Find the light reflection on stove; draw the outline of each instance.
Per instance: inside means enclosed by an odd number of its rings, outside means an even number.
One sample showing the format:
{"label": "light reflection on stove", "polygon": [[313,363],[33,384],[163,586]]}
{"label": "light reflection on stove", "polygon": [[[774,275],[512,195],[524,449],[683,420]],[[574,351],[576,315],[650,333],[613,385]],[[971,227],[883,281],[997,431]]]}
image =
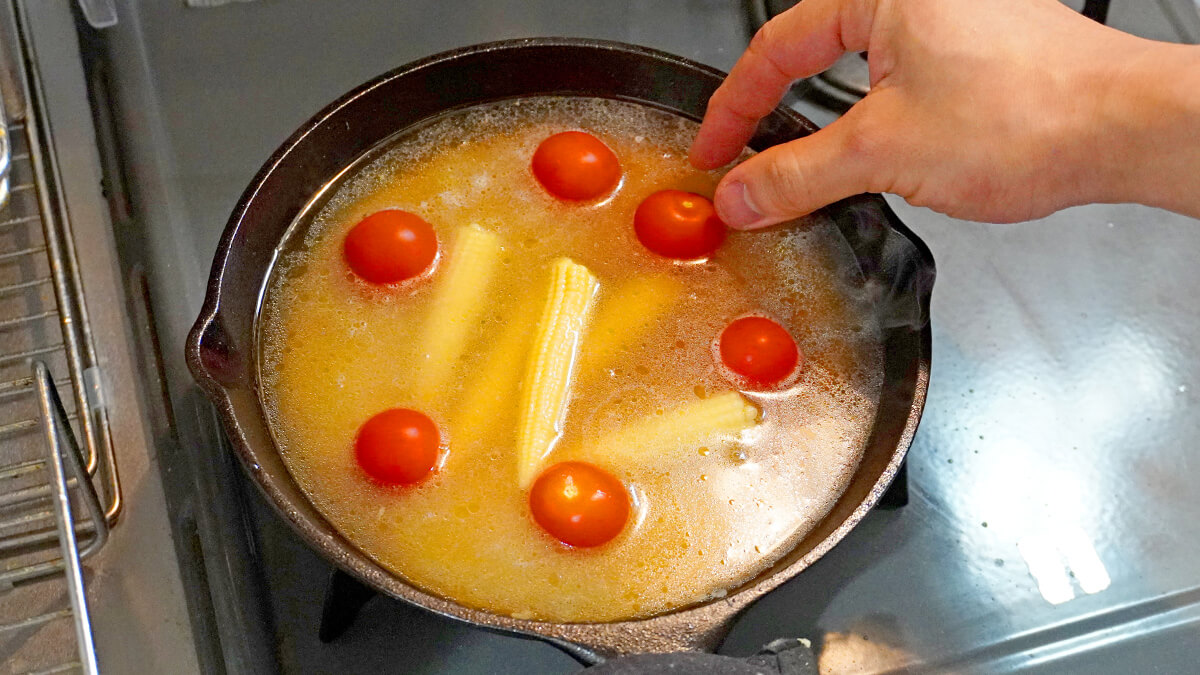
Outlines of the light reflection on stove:
{"label": "light reflection on stove", "polygon": [[1105,566],[1099,557],[1091,541],[1081,529],[1073,528],[1059,534],[1061,538],[1059,546],[1066,558],[1067,564],[1083,591],[1088,594],[1100,593],[1111,585],[1111,579]]}
{"label": "light reflection on stove", "polygon": [[1015,439],[1009,438],[994,442],[991,452],[979,457],[978,483],[972,492],[975,502],[973,510],[982,518],[992,536],[1014,543],[1041,596],[1054,606],[1076,599],[1076,586],[1086,594],[1100,593],[1111,585],[1111,578],[1095,547],[1093,539],[1083,527],[1103,527],[1095,518],[1096,495],[1093,475],[1047,460],[1047,454]]}
{"label": "light reflection on stove", "polygon": [[1018,549],[1028,568],[1030,574],[1034,579],[1043,598],[1052,605],[1058,605],[1074,599],[1075,595],[1065,566],[1059,553],[1052,540],[1042,536],[1032,536],[1021,540],[1017,544]]}
{"label": "light reflection on stove", "polygon": [[1111,580],[1107,570],[1087,535],[1078,526],[1068,526],[1052,530],[1047,530],[1024,538],[1017,542],[1018,549],[1038,587],[1040,593],[1047,602],[1056,605],[1073,600],[1076,596],[1071,580],[1072,576],[1082,591],[1088,594],[1098,593],[1110,587]]}
{"label": "light reflection on stove", "polygon": [[[1001,602],[1016,609],[1031,590],[1052,606],[1106,591],[1128,570],[1128,551],[1121,547],[1112,519],[1126,518],[1140,492],[1129,483],[1130,439],[1156,433],[1155,422],[1180,403],[1176,348],[1130,322],[1116,322],[1106,330],[1076,341],[1072,353],[1058,357],[1037,348],[1040,338],[1035,334],[1014,336],[1012,343],[1024,346],[981,356],[972,375],[965,403],[944,401],[956,411],[940,444],[956,449],[956,456],[938,461],[937,471],[924,474],[936,493],[951,496],[947,506],[960,530],[972,577],[1000,591]],[[1011,594],[1008,585],[1015,583],[1023,590]]]}

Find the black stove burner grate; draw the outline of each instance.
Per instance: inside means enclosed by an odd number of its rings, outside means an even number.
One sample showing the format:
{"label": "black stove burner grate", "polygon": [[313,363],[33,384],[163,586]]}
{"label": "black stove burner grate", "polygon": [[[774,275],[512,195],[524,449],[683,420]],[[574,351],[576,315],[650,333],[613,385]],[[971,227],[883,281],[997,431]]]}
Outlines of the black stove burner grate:
{"label": "black stove burner grate", "polygon": [[377,596],[378,592],[339,569],[335,569],[330,575],[325,593],[318,636],[322,643],[330,643],[345,633],[354,622],[358,614],[368,601]]}

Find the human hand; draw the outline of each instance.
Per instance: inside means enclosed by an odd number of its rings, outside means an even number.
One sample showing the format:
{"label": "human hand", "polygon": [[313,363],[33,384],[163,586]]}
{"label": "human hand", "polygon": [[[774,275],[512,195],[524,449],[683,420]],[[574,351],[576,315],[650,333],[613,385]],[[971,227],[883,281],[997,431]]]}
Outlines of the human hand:
{"label": "human hand", "polygon": [[730,226],[749,229],[788,220],[860,192],[892,192],[914,204],[973,221],[1010,222],[1037,218],[1067,206],[1098,201],[1137,201],[1200,216],[1200,48],[1147,41],[1092,22],[1054,0],[806,0],[764,25],[712,99],[690,155],[699,168],[714,168],[735,159],[761,119],[773,109],[794,80],[821,72],[847,51],[868,51],[871,91],[834,123],[810,136],[763,151],[728,172],[713,199],[720,215]]}

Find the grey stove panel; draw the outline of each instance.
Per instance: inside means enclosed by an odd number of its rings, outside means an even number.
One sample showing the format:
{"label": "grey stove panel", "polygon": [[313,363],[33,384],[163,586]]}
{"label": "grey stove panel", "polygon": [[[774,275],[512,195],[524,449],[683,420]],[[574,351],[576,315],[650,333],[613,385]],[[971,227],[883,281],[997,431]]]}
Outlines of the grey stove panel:
{"label": "grey stove panel", "polygon": [[[996,672],[1180,672],[1200,654],[1200,456],[1193,440],[1200,435],[1200,362],[1191,343],[1200,332],[1200,223],[1165,212],[1127,205],[1079,207],[1033,223],[1003,226],[964,223],[894,201],[901,218],[929,242],[940,267],[934,302],[934,368],[928,407],[910,459],[910,505],[897,511],[875,513],[817,565],[748,610],[722,651],[746,655],[774,637],[803,636],[816,641],[824,672]],[[122,3],[120,24],[106,32],[120,143],[135,211],[125,251],[147,265],[180,442],[194,465],[217,476],[236,476],[181,361],[184,336],[198,309],[212,251],[234,201],[264,159],[294,128],[329,101],[365,79],[428,53],[480,41],[535,35],[573,35],[617,39],[669,50],[727,70],[748,40],[742,6],[721,0],[566,2],[298,2],[266,0],[199,10],[180,3]],[[393,601],[373,600],[345,636],[328,646],[315,639],[327,566],[290,533],[250,490],[232,496],[209,477],[213,515],[199,525],[231,527],[227,536],[201,536],[213,602],[197,624],[220,644],[203,648],[211,668],[223,659],[231,672],[282,669],[288,672],[570,672],[578,666],[550,646],[455,625]],[[1163,26],[1160,4],[1113,1],[1121,27]],[[246,520],[253,541],[241,546],[234,535]],[[823,124],[830,115],[802,108]]]}

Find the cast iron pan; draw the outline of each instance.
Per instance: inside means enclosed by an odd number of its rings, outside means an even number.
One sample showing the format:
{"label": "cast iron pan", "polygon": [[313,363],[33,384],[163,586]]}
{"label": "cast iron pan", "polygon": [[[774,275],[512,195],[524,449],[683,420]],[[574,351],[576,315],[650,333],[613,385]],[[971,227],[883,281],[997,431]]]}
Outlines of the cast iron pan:
{"label": "cast iron pan", "polygon": [[[724,598],[645,619],[604,623],[553,623],[516,619],[470,608],[420,590],[373,562],[334,530],[305,497],[285,467],[269,431],[257,381],[255,319],[277,247],[304,206],[343,169],[403,129],[451,109],[503,99],[539,95],[596,96],[643,103],[696,121],[725,74],[679,57],[631,45],[590,40],[546,38],[489,43],[440,54],[400,68],[358,87],[314,116],[271,156],[236,204],[216,253],[205,303],[186,345],[187,362],[197,381],[216,406],[239,457],[253,480],[300,537],[333,563],[381,592],[474,625],[547,640],[587,661],[637,652],[710,651],[718,646],[738,614],[754,600],[811,565],[854,527],[878,500],[898,470],[917,427],[927,391],[931,341],[927,318],[935,267],[927,247],[900,222],[879,195],[861,195],[830,206],[820,214],[834,221],[855,253],[866,284],[874,291],[885,330],[884,385],[879,413],[863,458],[847,489],[827,517],[782,560]],[[792,111],[780,108],[763,120],[749,146],[758,150],[814,132],[815,125]]]}

